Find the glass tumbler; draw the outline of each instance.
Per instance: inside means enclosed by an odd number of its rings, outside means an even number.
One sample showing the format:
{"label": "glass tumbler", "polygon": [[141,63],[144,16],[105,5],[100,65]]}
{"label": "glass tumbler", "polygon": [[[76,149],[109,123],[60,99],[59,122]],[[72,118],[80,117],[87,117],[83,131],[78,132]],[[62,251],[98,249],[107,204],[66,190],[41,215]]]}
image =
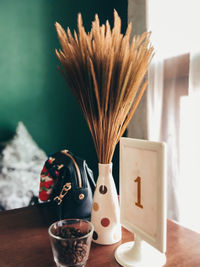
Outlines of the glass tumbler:
{"label": "glass tumbler", "polygon": [[58,221],[54,223],[49,227],[48,231],[50,239],[54,260],[58,267],[81,267],[85,266],[87,260],[89,255],[92,237],[94,229],[92,223],[86,220],[78,219],[66,219],[64,220]]}

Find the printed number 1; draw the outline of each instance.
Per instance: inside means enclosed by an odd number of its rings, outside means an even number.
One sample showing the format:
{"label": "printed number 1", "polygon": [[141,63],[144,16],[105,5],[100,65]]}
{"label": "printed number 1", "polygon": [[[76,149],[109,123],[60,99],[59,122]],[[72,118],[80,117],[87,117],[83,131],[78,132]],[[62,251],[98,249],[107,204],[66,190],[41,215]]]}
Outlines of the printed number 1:
{"label": "printed number 1", "polygon": [[143,205],[141,203],[141,177],[138,176],[134,181],[135,182],[137,182],[137,202],[135,202],[135,205],[141,208],[143,208]]}

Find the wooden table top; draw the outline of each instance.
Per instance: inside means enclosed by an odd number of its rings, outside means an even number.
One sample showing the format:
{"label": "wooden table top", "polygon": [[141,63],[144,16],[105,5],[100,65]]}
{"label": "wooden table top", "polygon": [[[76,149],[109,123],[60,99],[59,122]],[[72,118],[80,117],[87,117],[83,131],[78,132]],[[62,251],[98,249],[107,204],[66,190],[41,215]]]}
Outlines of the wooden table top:
{"label": "wooden table top", "polygon": [[[50,203],[46,203],[30,207],[7,211],[0,212],[0,266],[3,267],[55,267],[47,230],[49,225],[56,219]],[[196,233],[168,220],[167,227],[167,254],[166,252],[167,262],[165,267],[200,267],[200,234]],[[115,260],[114,255],[115,249],[122,243],[134,240],[133,239],[133,235],[123,228],[122,233],[123,237],[120,243],[107,246],[92,244],[89,258],[86,267],[115,267],[120,266]]]}

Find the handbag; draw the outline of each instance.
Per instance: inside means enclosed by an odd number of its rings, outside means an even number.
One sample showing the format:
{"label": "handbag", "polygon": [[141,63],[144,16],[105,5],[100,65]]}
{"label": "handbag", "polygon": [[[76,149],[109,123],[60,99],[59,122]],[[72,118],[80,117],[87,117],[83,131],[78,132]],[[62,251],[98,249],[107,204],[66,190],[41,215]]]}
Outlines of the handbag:
{"label": "handbag", "polygon": [[93,194],[95,189],[95,183],[92,170],[88,166],[85,160],[81,159],[73,154],[67,150],[62,150],[51,155],[45,163],[40,176],[40,184],[39,199],[42,201],[50,201],[54,202],[55,209],[59,220],[69,218],[89,218],[91,214]]}

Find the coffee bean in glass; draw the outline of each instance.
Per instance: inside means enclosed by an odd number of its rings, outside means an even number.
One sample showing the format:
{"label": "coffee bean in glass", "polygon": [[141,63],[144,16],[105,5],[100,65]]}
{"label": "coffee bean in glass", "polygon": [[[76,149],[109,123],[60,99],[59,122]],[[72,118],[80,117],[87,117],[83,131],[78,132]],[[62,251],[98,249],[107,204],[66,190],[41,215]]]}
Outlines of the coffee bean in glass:
{"label": "coffee bean in glass", "polygon": [[83,267],[86,263],[89,256],[90,249],[92,237],[94,229],[92,223],[86,220],[76,219],[67,219],[65,220],[57,221],[50,226],[48,230],[53,254],[54,260],[57,266],[62,267]]}

